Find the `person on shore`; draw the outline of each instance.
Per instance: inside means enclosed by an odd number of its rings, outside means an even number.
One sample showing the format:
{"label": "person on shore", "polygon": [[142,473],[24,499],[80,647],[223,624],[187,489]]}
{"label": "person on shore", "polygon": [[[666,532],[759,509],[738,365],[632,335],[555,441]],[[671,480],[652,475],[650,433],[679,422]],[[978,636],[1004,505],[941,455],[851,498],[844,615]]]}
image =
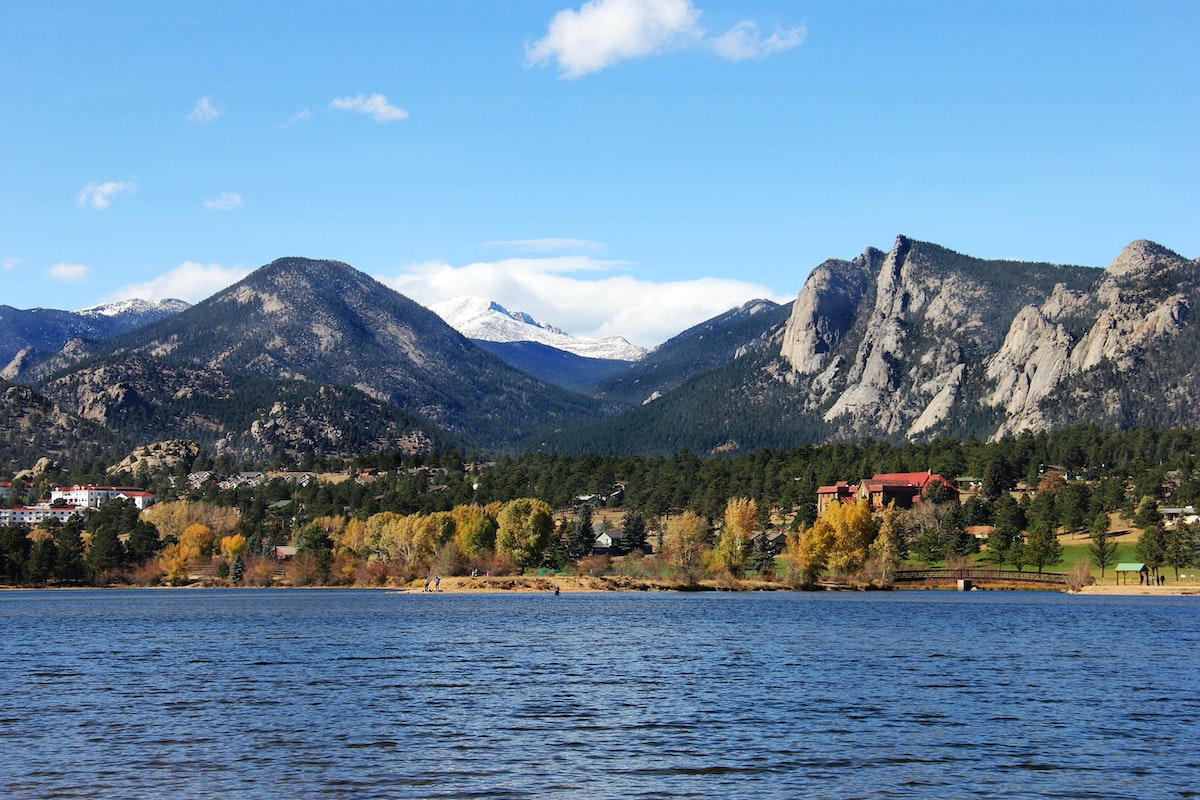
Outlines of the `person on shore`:
{"label": "person on shore", "polygon": [[434,591],[436,592],[440,591],[440,576],[434,576]]}
{"label": "person on shore", "polygon": [[430,581],[428,577],[424,580],[424,583],[423,592],[429,592],[429,585]]}

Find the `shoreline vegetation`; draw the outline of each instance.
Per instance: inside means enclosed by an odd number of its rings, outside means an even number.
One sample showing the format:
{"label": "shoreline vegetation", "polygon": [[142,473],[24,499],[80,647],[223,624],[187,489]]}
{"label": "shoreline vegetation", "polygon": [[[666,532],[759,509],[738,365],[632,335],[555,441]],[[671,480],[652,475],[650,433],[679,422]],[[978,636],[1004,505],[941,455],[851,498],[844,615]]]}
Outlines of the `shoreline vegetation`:
{"label": "shoreline vegetation", "polygon": [[[1200,430],[1105,432],[1084,427],[987,443],[953,441],[898,447],[879,442],[819,446],[730,460],[681,453],[669,460],[536,454],[485,461],[477,454],[380,455],[336,472],[261,472],[184,447],[190,460],[144,462],[77,476],[75,489],[112,489],[87,483],[103,475],[126,487],[137,486],[162,500],[145,509],[121,496],[80,512],[0,526],[0,584],[29,587],[120,586],[358,587],[402,591],[614,591],[915,590],[933,588],[1002,588],[1130,595],[1192,595],[1200,590],[1200,441]],[[31,499],[53,509],[54,492],[66,484],[60,471],[15,476],[0,489],[16,511]]]}
{"label": "shoreline vegetation", "polygon": [[[958,591],[955,580],[945,579],[886,586],[853,583],[823,582],[815,586],[797,589],[780,580],[740,579],[701,580],[692,584],[670,579],[635,578],[622,575],[546,575],[450,576],[440,579],[437,589],[425,589],[425,581],[415,580],[395,585],[293,585],[279,583],[269,586],[233,585],[226,581],[199,581],[178,585],[142,585],[115,583],[102,586],[0,586],[0,591],[70,591],[104,589],[143,589],[153,591],[187,589],[274,589],[369,590],[403,594],[555,594],[556,588],[562,594],[589,594],[655,592],[697,593],[724,592],[891,592]],[[1036,591],[1098,596],[1143,597],[1200,597],[1200,581],[1185,581],[1159,585],[1115,583],[1112,577],[1104,581],[1073,589],[1048,585],[1032,585],[999,581],[976,583],[976,591]]]}

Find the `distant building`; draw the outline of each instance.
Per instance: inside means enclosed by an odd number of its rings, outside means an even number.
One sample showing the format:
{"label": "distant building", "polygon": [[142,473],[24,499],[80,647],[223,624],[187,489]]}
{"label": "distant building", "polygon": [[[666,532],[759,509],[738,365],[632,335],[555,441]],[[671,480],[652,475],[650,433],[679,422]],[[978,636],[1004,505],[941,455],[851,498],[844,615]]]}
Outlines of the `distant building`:
{"label": "distant building", "polygon": [[115,499],[127,499],[132,501],[139,510],[145,509],[156,501],[156,496],[137,487],[101,486],[90,485],[75,485],[67,489],[52,489],[51,494],[51,504],[73,506],[88,508],[96,508]]}
{"label": "distant building", "polygon": [[64,522],[72,516],[83,513],[85,509],[72,506],[52,506],[48,504],[39,504],[39,505],[0,509],[0,526],[19,524],[34,527],[46,519],[54,518]]}
{"label": "distant building", "polygon": [[618,554],[621,550],[621,542],[623,538],[623,531],[620,529],[602,529],[595,525],[594,532],[597,534],[594,541],[592,553],[599,555],[613,555]]}
{"label": "distant building", "polygon": [[852,503],[856,500],[858,487],[843,481],[839,481],[831,485],[819,487],[817,491],[817,515],[823,514],[826,508],[835,502]]}
{"label": "distant building", "polygon": [[853,503],[860,499],[867,500],[872,511],[879,512],[894,503],[897,508],[908,508],[919,502],[922,495],[931,485],[940,484],[945,487],[957,497],[959,490],[954,484],[940,475],[929,471],[908,473],[879,473],[855,486],[843,481],[830,485],[819,487],[817,491],[817,509],[819,514],[834,502]]}

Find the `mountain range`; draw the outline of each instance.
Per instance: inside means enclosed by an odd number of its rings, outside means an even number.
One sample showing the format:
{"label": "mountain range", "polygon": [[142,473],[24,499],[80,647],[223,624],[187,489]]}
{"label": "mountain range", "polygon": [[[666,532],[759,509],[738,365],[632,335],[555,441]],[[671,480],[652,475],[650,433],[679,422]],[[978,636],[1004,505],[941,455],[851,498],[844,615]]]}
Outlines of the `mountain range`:
{"label": "mountain range", "polygon": [[39,308],[23,310],[0,304],[0,378],[13,375],[58,352],[72,339],[102,339],[133,330],[172,315],[188,307],[185,301],[173,299],[154,302],[137,299],[99,305],[76,311],[66,311]]}
{"label": "mountain range", "polygon": [[646,350],[620,337],[608,337],[601,339],[580,339],[551,325],[539,322],[524,312],[514,312],[493,301],[477,297],[458,297],[430,305],[431,309],[451,326],[476,344],[513,366],[546,382],[571,390],[582,390],[603,379],[620,372],[645,356]]}
{"label": "mountain range", "polygon": [[[516,368],[515,359],[488,352],[488,345],[549,349],[566,334],[484,300],[463,301],[441,313],[469,331],[465,337],[437,315],[340,262],[291,258],[279,259],[201,303],[117,336],[71,340],[51,357],[10,362],[6,377],[22,384],[23,401],[85,420],[70,436],[101,430],[127,445],[171,438],[191,439],[221,452],[255,458],[313,450],[346,456],[368,449],[417,449],[452,446],[498,451],[533,449],[600,453],[742,452],[870,436],[894,440],[973,436],[988,438],[1085,421],[1112,427],[1198,425],[1200,331],[1193,311],[1200,299],[1200,264],[1146,240],[1129,244],[1106,269],[975,258],[901,235],[888,253],[871,247],[853,260],[830,259],[812,270],[794,304],[754,301],[688,330],[634,361],[619,360],[620,370],[566,390],[562,377]],[[523,341],[487,341],[507,320],[543,332]],[[21,427],[23,458],[36,450],[36,424]]]}

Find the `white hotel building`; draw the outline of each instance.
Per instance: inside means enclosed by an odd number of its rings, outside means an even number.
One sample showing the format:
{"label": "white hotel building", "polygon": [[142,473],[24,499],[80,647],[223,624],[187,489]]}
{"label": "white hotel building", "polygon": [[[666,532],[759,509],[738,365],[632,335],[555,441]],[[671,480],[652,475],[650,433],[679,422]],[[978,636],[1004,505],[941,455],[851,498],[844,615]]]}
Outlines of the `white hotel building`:
{"label": "white hotel building", "polygon": [[51,503],[61,501],[67,505],[89,508],[96,508],[112,500],[123,499],[130,499],[140,511],[156,502],[156,496],[137,487],[128,487],[85,485],[75,485],[69,488],[51,490]]}

